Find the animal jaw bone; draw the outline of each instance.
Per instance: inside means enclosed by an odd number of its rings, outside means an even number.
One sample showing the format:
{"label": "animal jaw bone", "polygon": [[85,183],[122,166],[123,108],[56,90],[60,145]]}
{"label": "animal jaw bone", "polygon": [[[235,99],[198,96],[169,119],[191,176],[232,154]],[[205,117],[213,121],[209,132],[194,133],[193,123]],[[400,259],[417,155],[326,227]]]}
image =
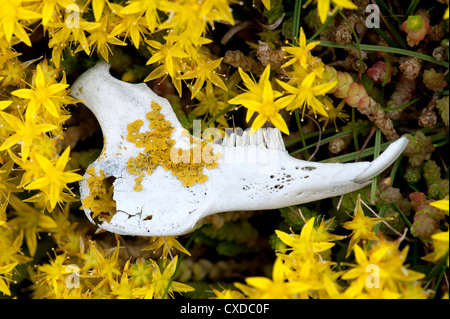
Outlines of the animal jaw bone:
{"label": "animal jaw bone", "polygon": [[[232,133],[219,144],[206,142],[188,135],[179,122],[168,101],[152,92],[146,84],[130,84],[113,78],[109,72],[109,63],[99,63],[79,77],[71,88],[72,94],[83,102],[94,114],[98,120],[104,135],[104,148],[99,158],[90,165],[80,185],[80,192],[86,214],[89,220],[105,230],[124,235],[155,236],[172,236],[185,234],[193,230],[200,219],[215,213],[238,210],[256,210],[273,209],[304,203],[347,193],[364,187],[376,176],[392,164],[405,148],[408,141],[403,137],[390,145],[385,152],[374,161],[348,164],[325,164],[303,161],[291,157],[285,149],[279,129],[261,129],[250,135],[247,131],[241,133]],[[133,176],[127,163],[139,157],[144,160],[155,160],[158,151],[144,153],[144,147],[137,147],[134,136],[149,137],[158,129],[152,119],[159,117],[159,123],[169,123],[170,137],[165,140],[168,150],[191,151],[191,160],[195,145],[209,148],[208,155],[214,154],[216,161],[197,170],[206,176],[188,186],[174,171],[178,166],[161,161],[161,165],[153,165],[152,169]],[[107,198],[109,193],[110,200],[106,205],[114,211],[111,217],[100,213],[98,224],[93,218],[93,206],[85,205],[103,197]],[[102,178],[113,177],[113,189],[102,189]],[[178,167],[181,172],[190,169],[190,164]],[[130,137],[130,123],[135,132]],[[92,186],[98,187],[94,197]],[[145,128],[150,126],[156,127],[153,131]]]}

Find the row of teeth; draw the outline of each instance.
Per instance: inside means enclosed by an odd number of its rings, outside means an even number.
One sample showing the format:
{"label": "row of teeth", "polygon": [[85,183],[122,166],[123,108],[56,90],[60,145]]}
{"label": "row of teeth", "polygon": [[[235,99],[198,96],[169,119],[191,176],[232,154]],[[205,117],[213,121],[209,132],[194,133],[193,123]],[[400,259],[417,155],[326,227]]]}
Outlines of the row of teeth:
{"label": "row of teeth", "polygon": [[261,147],[267,148],[268,149],[284,151],[286,150],[285,146],[280,130],[276,128],[261,128],[251,135],[249,130],[242,131],[242,135],[236,132],[231,133],[228,137],[226,134],[221,143],[222,146],[235,147],[251,145],[255,145]]}

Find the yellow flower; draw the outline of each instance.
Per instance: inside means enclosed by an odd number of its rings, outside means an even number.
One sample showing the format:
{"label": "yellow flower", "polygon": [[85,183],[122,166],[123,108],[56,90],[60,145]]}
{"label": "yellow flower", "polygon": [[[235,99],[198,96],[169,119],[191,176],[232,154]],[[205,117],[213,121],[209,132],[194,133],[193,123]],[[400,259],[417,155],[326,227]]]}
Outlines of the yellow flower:
{"label": "yellow flower", "polygon": [[59,31],[53,31],[50,39],[48,44],[49,48],[53,48],[52,59],[54,61],[59,61],[62,50],[66,45],[66,44],[79,43],[87,55],[91,54],[90,53],[90,49],[86,37],[85,31],[89,31],[96,28],[101,24],[87,21],[82,18],[82,12],[77,12],[78,16],[76,18],[72,18],[73,22],[69,24],[65,22],[71,21],[69,15],[72,14],[69,10],[66,14],[66,20],[55,23],[51,26]]}
{"label": "yellow flower", "polygon": [[448,21],[449,17],[449,7],[446,8],[448,9],[446,9],[444,14],[443,19],[447,19]]}
{"label": "yellow flower", "polygon": [[106,0],[92,0],[92,7],[94,14],[95,21],[99,21],[102,15],[103,10],[105,3]]}
{"label": "yellow flower", "polygon": [[141,35],[147,34],[148,32],[146,29],[146,20],[138,14],[121,14],[124,8],[120,5],[108,2],[108,4],[113,12],[119,19],[112,31],[110,33],[110,37],[120,36],[124,34],[125,38],[130,37],[136,49],[139,49],[139,45],[141,41]]}
{"label": "yellow flower", "polygon": [[63,83],[54,83],[51,81],[46,82],[45,78],[40,65],[38,65],[35,82],[35,88],[29,89],[18,89],[10,93],[21,98],[30,100],[27,109],[27,113],[31,113],[32,116],[36,115],[42,106],[54,117],[59,118],[60,116],[60,110],[58,107],[60,104],[62,96],[60,94],[70,85]]}
{"label": "yellow flower", "polygon": [[336,236],[329,234],[326,236],[324,235],[325,229],[325,224],[321,224],[318,230],[314,230],[314,224],[315,218],[313,217],[304,225],[301,231],[300,235],[292,234],[288,234],[278,230],[274,230],[282,242],[291,247],[293,255],[304,259],[313,254],[317,254],[324,251],[329,249],[336,244],[327,241],[338,239],[343,239],[339,236]]}
{"label": "yellow flower", "polygon": [[328,230],[330,226],[333,221],[333,218],[326,221],[325,221],[323,217],[321,221],[317,228],[313,228],[312,234],[315,242],[325,242],[332,241],[341,240],[345,238],[345,236],[341,236],[332,234],[328,232]]}
{"label": "yellow flower", "polygon": [[190,86],[191,94],[192,92],[191,99],[193,99],[197,95],[206,80],[215,85],[221,88],[226,91],[227,87],[219,76],[215,73],[215,69],[219,66],[223,58],[214,61],[208,60],[204,60],[200,58],[197,61],[197,65],[194,69],[187,72],[178,78],[179,80],[191,79],[195,78],[195,84],[192,86]]}
{"label": "yellow flower", "polygon": [[131,284],[128,279],[128,271],[130,263],[129,259],[125,264],[121,277],[120,282],[115,282],[117,281],[113,280],[110,282],[111,292],[112,295],[116,296],[117,299],[131,299],[133,296],[133,290],[131,286]]}
{"label": "yellow flower", "polygon": [[[5,66],[0,69],[0,76],[4,77],[0,79],[2,82],[2,87],[5,87],[9,85],[19,85],[23,82],[24,71],[26,68],[26,64],[22,64],[16,57],[5,61]],[[0,109],[3,109],[7,107],[4,102]]]}
{"label": "yellow flower", "polygon": [[119,265],[119,259],[118,261],[120,245],[119,240],[116,246],[112,255],[108,257],[105,257],[106,254],[102,254],[97,249],[93,249],[96,254],[98,265],[97,269],[95,269],[96,275],[104,278],[110,283],[114,283],[115,275],[120,275],[121,271]]}
{"label": "yellow flower", "polygon": [[16,192],[20,192],[17,185],[14,183],[9,182],[15,179],[15,177],[11,176],[11,172],[14,166],[14,161],[12,161],[12,160],[7,162],[3,165],[2,166],[0,170],[0,200],[8,202],[7,199],[10,194]]}
{"label": "yellow flower", "polygon": [[[127,44],[113,36],[109,35],[107,25],[110,18],[106,15],[104,15],[99,22],[100,26],[94,29],[87,31],[91,34],[87,39],[88,44],[92,49],[96,49],[99,54],[108,62],[109,60],[109,53],[112,52],[108,44],[118,45],[122,46],[126,46]],[[75,53],[82,50],[82,46],[78,47]]]}
{"label": "yellow flower", "polygon": [[[318,13],[320,18],[321,23],[324,23],[330,10],[330,0],[316,0],[317,4]],[[353,9],[358,9],[358,7],[350,1],[348,0],[333,0],[332,2],[337,5],[331,14],[333,14],[336,10],[340,8]],[[307,6],[312,0],[310,0],[303,6]]]}
{"label": "yellow flower", "polygon": [[136,295],[144,295],[144,299],[150,299],[155,298],[159,299],[163,297],[165,291],[168,287],[167,294],[173,298],[173,292],[183,292],[192,291],[195,289],[187,285],[173,281],[170,284],[170,279],[171,279],[176,269],[176,265],[178,260],[178,256],[176,256],[165,268],[162,273],[158,264],[152,260],[155,269],[152,275],[152,282],[150,286],[143,287],[136,290]]}
{"label": "yellow flower", "polygon": [[358,296],[363,292],[371,294],[375,294],[383,292],[391,295],[391,297],[399,297],[403,291],[405,283],[414,282],[425,277],[425,274],[410,270],[403,264],[407,256],[409,247],[407,246],[401,251],[397,250],[398,241],[390,242],[382,239],[372,247],[369,251],[365,251],[357,245],[354,247],[355,257],[357,265],[352,265],[352,268],[345,273],[341,278],[345,280],[353,280],[346,291],[346,295],[353,297]]}
{"label": "yellow flower", "polygon": [[15,211],[15,217],[9,222],[14,229],[23,229],[25,234],[25,238],[28,250],[31,256],[34,256],[37,247],[38,235],[39,232],[51,232],[57,225],[53,219],[49,216],[44,214],[33,207],[25,203],[16,196],[11,196],[10,200],[11,204]]}
{"label": "yellow flower", "polygon": [[446,200],[438,200],[430,203],[430,205],[435,207],[439,209],[444,211],[448,216],[449,208],[449,201],[448,199]]}
{"label": "yellow flower", "polygon": [[[434,252],[428,254],[424,257],[422,259],[436,263],[443,257],[447,254],[447,268],[449,264],[448,250],[449,252],[449,232],[448,230],[445,232],[434,233],[431,237],[434,249]],[[430,205],[445,211],[448,216],[449,209],[449,199],[445,200],[440,200],[430,203]]]}
{"label": "yellow flower", "polygon": [[43,26],[47,26],[55,10],[59,15],[60,11],[60,8],[66,9],[69,5],[74,4],[75,4],[75,0],[44,0],[41,2],[42,10],[42,24]]}
{"label": "yellow flower", "polygon": [[212,288],[213,291],[216,296],[216,299],[244,299],[245,297],[243,294],[237,291],[229,289],[225,289],[221,291],[218,290],[214,288]]}
{"label": "yellow flower", "polygon": [[27,0],[10,0],[6,1],[0,1],[0,39],[4,37],[11,46],[11,40],[13,35],[26,44],[31,47],[31,43],[29,38],[22,24],[24,20],[33,21],[41,18],[41,15],[35,11],[33,7],[29,5],[25,5],[24,3],[29,3],[33,1]]}
{"label": "yellow flower", "polygon": [[336,108],[334,107],[333,102],[329,97],[325,96],[323,100],[328,117],[323,116],[319,118],[319,121],[323,121],[324,122],[323,126],[323,130],[325,130],[325,128],[328,124],[329,122],[333,122],[334,125],[337,133],[338,130],[336,122],[336,119],[340,119],[344,121],[346,121],[349,117],[349,115],[345,113],[341,112],[345,104],[345,100],[342,100]]}
{"label": "yellow flower", "polygon": [[248,90],[248,92],[239,95],[228,101],[231,104],[240,104],[248,109],[246,119],[247,123],[256,111],[259,113],[252,124],[252,129],[255,131],[260,128],[269,120],[279,129],[285,134],[289,134],[289,130],[283,118],[279,113],[279,111],[291,103],[295,96],[279,97],[283,94],[273,89],[269,80],[270,72],[270,64],[268,64],[260,78],[259,82],[257,83],[253,80],[239,67],[239,72]]}
{"label": "yellow flower", "polygon": [[50,260],[49,264],[45,264],[38,267],[38,277],[43,279],[38,282],[47,284],[53,287],[53,291],[56,297],[59,297],[62,291],[62,287],[65,283],[65,276],[73,271],[64,264],[68,258],[64,252],[63,254],[57,255],[54,260]]}
{"label": "yellow flower", "polygon": [[[227,105],[227,99],[222,99],[222,97],[228,97],[226,96],[217,96],[216,90],[213,89],[211,84],[208,82],[204,91],[202,90],[197,93],[196,98],[199,102],[199,104],[191,106],[196,106],[191,112],[194,116],[210,117],[215,115],[222,111]],[[222,115],[219,119],[223,119]],[[218,90],[224,91],[219,88]]]}
{"label": "yellow flower", "polygon": [[236,283],[235,286],[239,288],[251,298],[266,299],[291,299],[298,293],[304,292],[309,289],[309,285],[299,281],[286,281],[282,259],[277,258],[273,267],[272,280],[265,277],[250,277],[245,279],[246,284],[251,287],[246,287],[240,283]]}
{"label": "yellow flower", "polygon": [[151,280],[152,276],[152,272],[154,271],[154,265],[150,261],[143,258],[138,258],[135,263],[132,264],[127,272],[129,275],[133,286],[137,287],[138,286],[146,285],[150,285]]}
{"label": "yellow flower", "polygon": [[448,255],[449,249],[449,231],[445,231],[447,232],[439,232],[432,235],[431,237],[434,250],[433,252],[428,254],[424,257],[422,259],[436,263],[440,261],[446,254],[447,256],[447,268],[449,264],[449,259]]}
{"label": "yellow flower", "polygon": [[362,208],[361,203],[360,195],[358,194],[357,200],[357,204],[355,208],[352,221],[347,222],[343,224],[343,227],[347,229],[352,230],[351,239],[349,243],[346,257],[348,257],[355,246],[361,239],[378,240],[378,238],[373,231],[375,225],[384,220],[381,218],[374,218],[366,217]]}
{"label": "yellow flower", "polygon": [[193,45],[199,45],[198,41],[201,40],[201,36],[205,33],[208,23],[219,20],[226,21],[233,25],[233,18],[227,0],[204,0],[200,1],[196,0],[186,0],[184,1],[161,1],[159,9],[166,12],[170,12],[170,19],[166,19],[159,27],[159,29],[166,29],[177,30],[179,35],[181,35],[189,40]]}
{"label": "yellow flower", "polygon": [[11,295],[10,288],[9,290],[9,285],[6,283],[11,280],[10,279],[11,273],[16,266],[17,266],[18,262],[14,262],[7,265],[1,266],[0,267],[0,292],[7,295]]}
{"label": "yellow flower", "polygon": [[80,180],[84,177],[78,174],[72,172],[74,171],[66,172],[64,170],[69,160],[70,147],[68,147],[58,159],[55,165],[48,159],[36,153],[36,158],[38,163],[44,172],[44,176],[37,179],[25,186],[25,189],[39,189],[47,195],[50,202],[51,209],[53,209],[61,198],[61,193],[65,188],[72,194],[71,190],[67,187],[66,183],[72,183]]}
{"label": "yellow flower", "polygon": [[171,250],[174,248],[190,256],[191,254],[176,240],[176,236],[162,236],[158,237],[151,237],[150,241],[152,242],[148,247],[141,249],[144,251],[154,251],[160,248],[161,246],[162,248],[163,246],[162,257],[166,258]]}
{"label": "yellow flower", "polygon": [[305,111],[305,105],[312,109],[315,115],[318,113],[323,116],[328,117],[328,115],[323,104],[317,98],[317,97],[325,94],[335,87],[337,83],[337,81],[330,82],[321,84],[318,85],[314,83],[316,78],[316,74],[312,72],[305,77],[302,82],[295,87],[288,84],[284,82],[277,80],[278,84],[285,90],[289,93],[293,95],[290,104],[286,108],[286,110],[291,111],[297,108],[303,108],[303,115]]}
{"label": "yellow flower", "polygon": [[11,229],[8,223],[7,222],[6,209],[8,205],[8,199],[6,200],[1,202],[0,207],[0,227],[2,227],[6,229],[11,230]]}
{"label": "yellow flower", "polygon": [[265,8],[269,11],[271,10],[271,3],[270,5],[271,0],[262,0],[262,2]]}
{"label": "yellow flower", "polygon": [[136,0],[128,2],[128,5],[121,9],[120,14],[136,14],[141,15],[145,13],[145,17],[147,25],[151,32],[154,32],[158,26],[160,22],[157,9],[159,5],[160,0]]}
{"label": "yellow flower", "polygon": [[298,46],[284,47],[283,46],[283,50],[294,56],[290,60],[281,66],[282,69],[298,61],[303,68],[306,69],[308,68],[308,60],[310,59],[311,55],[310,51],[317,46],[320,42],[318,41],[307,44],[306,41],[306,37],[302,27],[300,30]]}
{"label": "yellow flower", "polygon": [[177,79],[177,76],[185,69],[185,65],[179,61],[183,58],[189,58],[189,55],[181,49],[179,43],[175,43],[167,37],[165,37],[166,40],[165,45],[153,40],[147,40],[148,48],[152,55],[152,57],[147,61],[147,65],[158,62],[160,65],[151,72],[144,80],[146,82],[161,77],[171,76],[173,82],[180,96],[182,91],[181,84],[181,80]]}
{"label": "yellow flower", "polygon": [[14,134],[9,137],[0,147],[0,151],[8,149],[15,145],[16,143],[21,142],[21,155],[23,162],[28,158],[31,149],[34,145],[34,140],[40,138],[42,133],[47,132],[53,130],[57,128],[57,126],[45,123],[37,124],[31,113],[27,112],[25,115],[25,120],[23,122],[14,116],[4,112],[0,112],[2,116],[9,125]]}

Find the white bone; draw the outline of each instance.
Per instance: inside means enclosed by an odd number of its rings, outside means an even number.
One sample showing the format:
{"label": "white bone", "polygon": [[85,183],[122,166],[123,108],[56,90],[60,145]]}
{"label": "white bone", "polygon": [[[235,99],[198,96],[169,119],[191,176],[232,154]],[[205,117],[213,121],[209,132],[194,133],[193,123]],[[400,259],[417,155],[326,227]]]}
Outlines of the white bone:
{"label": "white bone", "polygon": [[[167,100],[157,95],[144,84],[132,84],[123,82],[112,77],[109,72],[109,63],[99,63],[79,77],[71,88],[72,94],[79,99],[94,113],[102,129],[105,142],[102,155],[88,167],[94,167],[97,176],[101,169],[106,175],[115,177],[113,198],[116,203],[117,211],[109,222],[101,220],[97,225],[106,230],[123,235],[160,236],[181,235],[192,231],[199,220],[211,214],[237,210],[257,210],[274,209],[318,200],[347,193],[361,188],[369,184],[371,179],[390,166],[402,152],[408,142],[404,137],[391,144],[384,153],[373,162],[363,162],[347,164],[332,163],[326,164],[303,161],[291,157],[285,149],[279,129],[261,129],[251,135],[245,130],[241,137],[234,133],[224,137],[221,145],[210,143],[215,153],[222,153],[216,169],[202,169],[209,179],[201,184],[197,183],[188,188],[168,171],[159,166],[150,174],[145,174],[141,183],[142,191],[133,190],[135,176],[128,171],[127,162],[130,157],[136,157],[143,149],[126,140],[128,124],[140,119],[144,122],[141,131],[148,127],[149,122],[145,115],[151,111],[150,104],[153,100],[162,107],[161,112],[174,128],[171,138],[176,141],[177,147],[189,148],[188,138],[181,135],[183,129]],[[86,179],[91,176],[87,172],[80,184],[80,192],[82,200],[91,194]],[[85,208],[85,213],[91,222],[96,223],[91,217],[91,211]]]}

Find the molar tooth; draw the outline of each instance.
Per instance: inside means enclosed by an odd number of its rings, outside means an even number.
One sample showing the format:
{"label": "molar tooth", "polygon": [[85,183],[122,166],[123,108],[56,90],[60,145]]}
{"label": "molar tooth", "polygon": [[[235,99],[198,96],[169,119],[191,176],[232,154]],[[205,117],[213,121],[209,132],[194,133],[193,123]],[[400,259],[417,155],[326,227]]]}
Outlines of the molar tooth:
{"label": "molar tooth", "polygon": [[267,148],[267,146],[265,142],[264,143],[264,138],[263,134],[261,130],[259,130],[252,135],[256,135],[256,145],[258,145],[260,147]]}
{"label": "molar tooth", "polygon": [[279,150],[284,151],[286,150],[285,147],[284,141],[280,130],[276,128],[273,130],[275,136],[274,137],[278,147],[276,148]]}
{"label": "molar tooth", "polygon": [[243,147],[244,145],[243,141],[244,142],[243,134],[241,135],[240,135],[236,133],[235,136],[236,134],[236,146],[239,147]]}
{"label": "molar tooth", "polygon": [[271,144],[268,130],[267,129],[263,129],[261,133],[262,133],[263,140],[266,146],[266,148],[270,149],[271,148]]}
{"label": "molar tooth", "polygon": [[224,146],[228,146],[229,140],[229,138],[227,134],[225,134],[224,139],[223,137],[221,145]]}
{"label": "molar tooth", "polygon": [[235,133],[231,133],[229,137],[229,141],[227,146],[234,147],[236,144],[236,135]]}
{"label": "molar tooth", "polygon": [[258,145],[257,142],[257,137],[255,132],[254,134],[248,135],[249,137],[249,144],[252,145]]}
{"label": "molar tooth", "polygon": [[247,130],[245,130],[242,136],[243,144],[243,146],[246,146],[250,144],[249,131]]}

